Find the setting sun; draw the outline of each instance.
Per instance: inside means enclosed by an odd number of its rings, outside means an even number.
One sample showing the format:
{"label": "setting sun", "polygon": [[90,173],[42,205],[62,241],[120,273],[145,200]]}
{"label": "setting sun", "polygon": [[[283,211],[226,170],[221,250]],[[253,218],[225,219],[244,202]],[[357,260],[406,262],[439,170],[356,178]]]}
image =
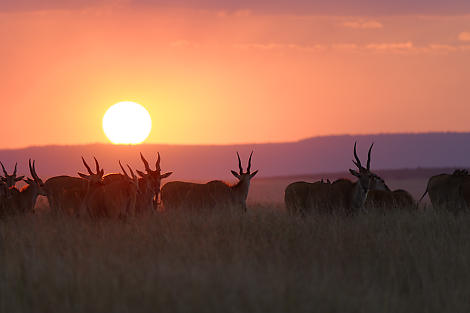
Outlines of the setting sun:
{"label": "setting sun", "polygon": [[148,136],[152,127],[152,123],[150,115],[146,109],[138,103],[128,101],[124,101],[115,104],[107,110],[103,118],[103,128],[104,132],[110,141],[115,144],[138,144],[143,142]]}

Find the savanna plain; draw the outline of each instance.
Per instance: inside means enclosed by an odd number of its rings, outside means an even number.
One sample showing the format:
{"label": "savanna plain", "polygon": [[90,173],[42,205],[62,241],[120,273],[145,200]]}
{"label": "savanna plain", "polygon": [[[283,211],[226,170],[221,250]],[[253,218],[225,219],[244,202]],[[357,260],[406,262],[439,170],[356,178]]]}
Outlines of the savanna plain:
{"label": "savanna plain", "polygon": [[[350,217],[313,215],[303,218],[287,215],[282,201],[282,192],[289,179],[278,178],[253,181],[247,213],[221,211],[208,213],[160,212],[119,221],[58,216],[49,213],[43,202],[39,203],[36,213],[0,219],[0,312],[466,312],[470,311],[470,214],[455,215],[422,205],[418,210],[399,208],[373,210]],[[413,177],[391,180],[390,186],[410,189],[415,197],[425,190],[425,179]]]}

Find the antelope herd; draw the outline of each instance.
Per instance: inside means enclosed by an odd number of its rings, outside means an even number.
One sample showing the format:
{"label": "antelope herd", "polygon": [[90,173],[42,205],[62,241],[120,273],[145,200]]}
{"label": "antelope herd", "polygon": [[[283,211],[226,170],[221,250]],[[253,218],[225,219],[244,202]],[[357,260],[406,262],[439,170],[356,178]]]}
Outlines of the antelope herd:
{"label": "antelope herd", "polygon": [[[47,197],[52,212],[78,216],[121,218],[162,210],[174,210],[181,209],[198,210],[203,209],[207,210],[233,208],[245,212],[247,208],[246,203],[251,180],[259,171],[251,172],[252,151],[249,157],[246,171],[243,170],[241,158],[237,151],[239,171],[230,171],[239,181],[232,186],[216,179],[205,184],[177,181],[169,182],[161,187],[161,180],[170,176],[172,172],[162,173],[160,165],[161,159],[158,152],[154,171],[141,153],[140,155],[145,171],[134,170],[127,164],[127,169],[118,161],[122,173],[105,174],[98,161],[94,157],[94,172],[84,158],[81,158],[87,173],[78,173],[79,177],[65,176],[52,177],[43,182],[36,172],[35,161],[29,160],[29,169],[31,177],[17,176],[17,163],[11,176],[0,161],[4,175],[0,175],[0,216],[33,212],[37,198],[41,195]],[[456,212],[470,208],[470,176],[466,170],[457,170],[450,174],[440,174],[430,178],[425,192],[418,202],[405,190],[391,190],[382,178],[370,170],[373,143],[369,148],[366,166],[363,166],[357,154],[355,142],[353,152],[355,169],[348,170],[358,180],[340,179],[332,182],[323,180],[311,183],[307,182],[293,182],[286,187],[284,197],[287,213],[304,216],[314,213],[349,215],[379,207],[386,208],[403,208],[416,209],[427,193],[434,207]],[[20,191],[15,185],[21,180],[27,184]]]}

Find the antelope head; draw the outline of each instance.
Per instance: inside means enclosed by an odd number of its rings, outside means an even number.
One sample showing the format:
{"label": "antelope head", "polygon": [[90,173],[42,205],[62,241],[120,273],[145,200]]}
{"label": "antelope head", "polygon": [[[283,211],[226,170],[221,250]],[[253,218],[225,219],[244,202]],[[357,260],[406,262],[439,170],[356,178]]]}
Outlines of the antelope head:
{"label": "antelope head", "polygon": [[155,166],[155,170],[151,169],[148,162],[140,152],[141,159],[144,164],[146,173],[137,170],[138,175],[144,179],[146,179],[150,178],[152,184],[156,195],[158,199],[158,197],[159,191],[160,193],[161,179],[163,179],[169,177],[172,173],[173,172],[169,172],[162,174],[161,173],[160,160],[161,162],[160,154],[158,151],[157,156],[157,160]]}
{"label": "antelope head", "polygon": [[129,182],[136,187],[136,190],[139,190],[139,184],[138,179],[131,167],[128,164],[127,166],[130,172],[131,176],[128,175],[125,169],[122,165],[120,161],[119,160],[119,164],[120,166],[122,171]]}
{"label": "antelope head", "polygon": [[252,178],[258,173],[258,169],[252,173],[251,172],[251,162],[253,151],[252,151],[249,158],[247,170],[245,173],[243,170],[241,161],[238,151],[237,153],[239,169],[239,170],[238,174],[236,171],[232,170],[231,173],[241,182],[245,182],[249,183]]}
{"label": "antelope head", "polygon": [[96,173],[93,172],[86,162],[82,156],[82,161],[88,172],[88,175],[78,172],[78,175],[82,178],[88,180],[89,184],[102,184],[102,179],[104,174],[104,170],[100,168],[99,164],[96,158],[94,158],[95,162],[96,169]]}
{"label": "antelope head", "polygon": [[359,170],[357,171],[349,168],[350,173],[358,178],[358,182],[363,192],[367,193],[375,182],[375,174],[371,173],[370,168],[370,163],[371,151],[374,144],[372,143],[369,149],[367,163],[366,167],[363,167],[360,160],[357,155],[356,148],[356,141],[354,147],[354,158],[353,162]]}
{"label": "antelope head", "polygon": [[37,187],[37,194],[44,196],[47,196],[46,192],[44,188],[44,184],[42,180],[39,177],[36,172],[35,166],[35,162],[34,160],[32,164],[30,158],[29,160],[29,168],[32,179],[28,177],[24,179],[24,180],[28,185]]}
{"label": "antelope head", "polygon": [[15,186],[16,184],[16,182],[20,181],[25,177],[23,176],[16,177],[17,169],[17,163],[15,163],[15,166],[14,171],[12,175],[9,175],[5,169],[5,168],[2,162],[0,162],[4,175],[5,176],[0,176],[0,179],[6,184],[7,188],[10,188]]}

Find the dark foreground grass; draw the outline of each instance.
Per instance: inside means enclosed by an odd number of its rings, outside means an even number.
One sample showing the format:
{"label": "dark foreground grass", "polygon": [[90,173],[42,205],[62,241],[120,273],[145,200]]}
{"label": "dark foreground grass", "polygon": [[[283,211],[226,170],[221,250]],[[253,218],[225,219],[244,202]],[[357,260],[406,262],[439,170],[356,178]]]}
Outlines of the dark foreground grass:
{"label": "dark foreground grass", "polygon": [[164,213],[123,222],[102,220],[98,221],[52,216],[47,214],[23,216],[0,221],[0,312],[394,312],[470,312],[470,215],[455,216],[431,211],[412,214],[407,212],[361,215],[351,218],[327,217],[293,218],[278,210],[255,207],[246,215],[222,214],[187,215],[175,213]]}

